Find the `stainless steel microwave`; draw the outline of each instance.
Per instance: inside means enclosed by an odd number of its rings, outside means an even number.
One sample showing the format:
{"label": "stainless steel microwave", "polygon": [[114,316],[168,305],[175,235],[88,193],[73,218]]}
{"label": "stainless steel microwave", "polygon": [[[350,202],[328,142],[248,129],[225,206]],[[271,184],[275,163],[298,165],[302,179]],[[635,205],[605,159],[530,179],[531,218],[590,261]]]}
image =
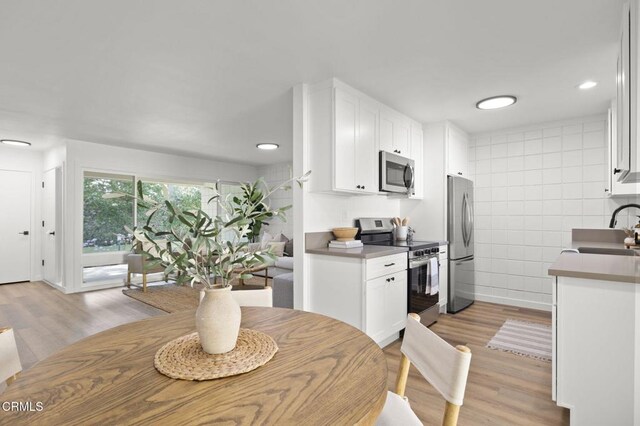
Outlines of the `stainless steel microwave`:
{"label": "stainless steel microwave", "polygon": [[414,194],[415,172],[415,165],[414,160],[384,151],[380,151],[379,156],[379,173],[380,191],[409,194]]}

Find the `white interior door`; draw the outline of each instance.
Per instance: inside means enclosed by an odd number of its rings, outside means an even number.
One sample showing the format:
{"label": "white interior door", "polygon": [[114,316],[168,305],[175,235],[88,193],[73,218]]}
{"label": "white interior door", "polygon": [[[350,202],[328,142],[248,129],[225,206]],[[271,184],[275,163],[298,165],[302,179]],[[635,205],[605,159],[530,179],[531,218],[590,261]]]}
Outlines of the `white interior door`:
{"label": "white interior door", "polygon": [[0,210],[0,265],[0,284],[13,282],[30,281],[30,275],[31,243],[32,239],[31,224],[31,184],[32,178],[30,172],[0,170],[0,198],[2,206]]}
{"label": "white interior door", "polygon": [[59,198],[61,194],[60,190],[61,178],[61,168],[56,168],[45,172],[43,178],[44,185],[43,190],[43,202],[42,206],[43,210],[42,237],[43,244],[42,251],[44,264],[43,267],[43,279],[51,283],[56,284],[60,283],[59,269],[60,271],[59,252],[59,244],[61,240],[61,230],[59,225],[60,211],[60,203]]}

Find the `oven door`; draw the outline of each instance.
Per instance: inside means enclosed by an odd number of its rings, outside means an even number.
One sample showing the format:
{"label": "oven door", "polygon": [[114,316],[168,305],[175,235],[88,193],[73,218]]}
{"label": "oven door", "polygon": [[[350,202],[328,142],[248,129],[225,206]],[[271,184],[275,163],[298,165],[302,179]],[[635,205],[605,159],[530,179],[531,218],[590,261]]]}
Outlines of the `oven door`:
{"label": "oven door", "polygon": [[[408,311],[411,313],[423,314],[425,311],[430,310],[435,306],[436,316],[439,309],[439,292],[433,295],[426,293],[429,285],[430,269],[429,271],[430,258],[415,260],[410,261],[408,273],[409,275],[408,286],[409,302]],[[441,264],[438,261],[438,269]]]}
{"label": "oven door", "polygon": [[380,190],[387,192],[394,192],[414,194],[415,168],[413,160],[384,151],[380,151]]}

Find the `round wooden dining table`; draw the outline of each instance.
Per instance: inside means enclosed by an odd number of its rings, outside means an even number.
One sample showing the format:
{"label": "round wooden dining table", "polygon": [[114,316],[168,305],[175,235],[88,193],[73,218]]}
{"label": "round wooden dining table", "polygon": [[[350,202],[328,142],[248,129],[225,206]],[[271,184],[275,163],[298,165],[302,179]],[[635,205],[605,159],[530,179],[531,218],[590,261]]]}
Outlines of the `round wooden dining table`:
{"label": "round wooden dining table", "polygon": [[240,375],[201,382],[170,379],[154,369],[154,356],[157,350],[170,340],[195,331],[194,311],[179,312],[122,325],[86,338],[59,351],[22,374],[0,397],[0,402],[23,402],[22,408],[31,407],[26,411],[0,410],[0,424],[102,425],[115,424],[234,424],[319,424],[344,425],[373,423],[383,408],[387,391],[387,364],[383,352],[368,336],[352,326],[322,315],[289,309],[274,308],[242,307],[242,327],[261,331],[273,337],[279,348],[273,359],[259,369]]}

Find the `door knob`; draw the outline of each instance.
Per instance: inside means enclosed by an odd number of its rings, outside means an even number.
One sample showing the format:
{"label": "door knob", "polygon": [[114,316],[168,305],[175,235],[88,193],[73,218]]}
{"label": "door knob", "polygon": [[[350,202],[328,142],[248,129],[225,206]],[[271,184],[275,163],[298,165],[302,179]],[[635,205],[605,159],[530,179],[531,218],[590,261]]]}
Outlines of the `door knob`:
{"label": "door knob", "polygon": [[20,235],[29,235],[29,231],[23,231],[21,232],[17,233]]}
{"label": "door knob", "polygon": [[47,234],[54,236],[55,236],[55,231],[52,231]]}

